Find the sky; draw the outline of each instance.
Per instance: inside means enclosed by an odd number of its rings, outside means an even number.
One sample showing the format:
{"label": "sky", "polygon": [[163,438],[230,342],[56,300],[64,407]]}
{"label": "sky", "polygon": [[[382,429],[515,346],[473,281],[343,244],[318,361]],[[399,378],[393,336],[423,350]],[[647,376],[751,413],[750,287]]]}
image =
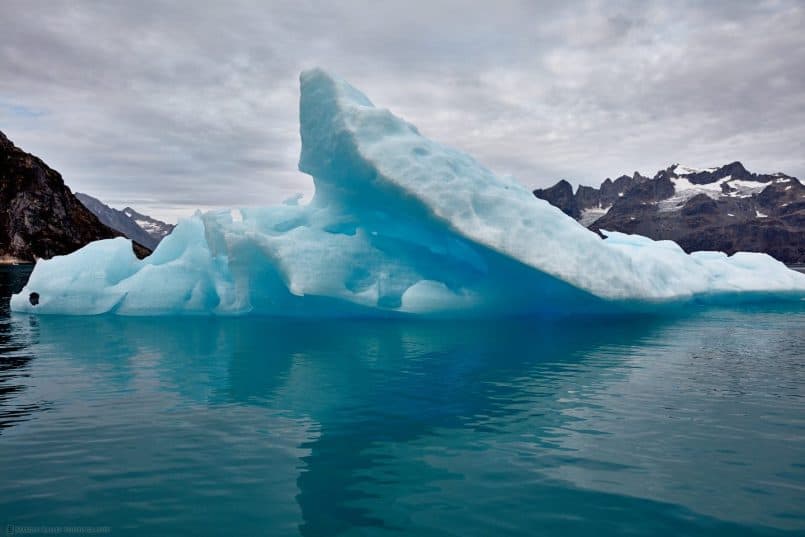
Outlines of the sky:
{"label": "sky", "polygon": [[61,173],[72,190],[89,193],[116,207],[130,206],[169,221],[201,209],[272,204],[313,189],[311,178],[296,170],[300,147],[298,117],[298,72],[316,65],[347,80],[380,105],[415,124],[427,137],[466,151],[498,174],[511,174],[528,187],[545,187],[561,179],[591,185],[637,170],[649,175],[676,162],[703,168],[739,160],[753,172],[783,172],[805,179],[805,1],[564,1],[341,0],[333,2],[299,0],[151,1],[1,0],[0,7],[0,129],[20,147],[39,156]]}

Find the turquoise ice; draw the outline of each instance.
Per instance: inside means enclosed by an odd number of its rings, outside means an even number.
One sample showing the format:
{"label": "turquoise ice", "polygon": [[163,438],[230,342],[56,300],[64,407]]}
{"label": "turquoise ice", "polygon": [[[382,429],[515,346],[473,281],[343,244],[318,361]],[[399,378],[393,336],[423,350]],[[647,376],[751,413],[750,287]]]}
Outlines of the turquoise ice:
{"label": "turquoise ice", "polygon": [[[300,112],[302,147],[299,169],[313,177],[316,192],[309,204],[288,203],[272,207],[207,212],[182,221],[148,259],[136,260],[129,241],[121,238],[95,242],[72,254],[38,263],[25,290],[11,299],[13,311],[86,315],[94,314],[157,315],[187,314],[309,316],[470,316],[599,313],[668,308],[698,302],[758,300],[804,300],[805,277],[764,254],[703,252],[688,255],[675,243],[613,233],[603,240],[511,179],[498,177],[466,154],[423,137],[414,126],[373,104],[361,91],[319,69],[302,72]],[[37,292],[39,304],[31,305],[29,295]]]}

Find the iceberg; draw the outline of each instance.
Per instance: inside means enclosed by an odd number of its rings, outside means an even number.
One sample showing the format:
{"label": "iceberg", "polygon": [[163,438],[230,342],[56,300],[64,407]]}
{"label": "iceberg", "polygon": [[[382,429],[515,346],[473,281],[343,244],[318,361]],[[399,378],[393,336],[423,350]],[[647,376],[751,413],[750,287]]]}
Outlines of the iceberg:
{"label": "iceberg", "polygon": [[347,83],[317,68],[301,73],[300,115],[302,146],[299,169],[313,177],[315,195],[307,205],[295,198],[278,206],[198,213],[180,222],[147,259],[137,260],[127,240],[119,238],[95,242],[69,255],[39,262],[22,292],[11,299],[13,312],[86,315],[110,313],[123,315],[246,314],[310,317],[345,316],[439,316],[560,315],[658,310],[692,303],[805,299],[805,277],[765,254],[704,252],[687,254],[675,243],[610,232],[604,240],[509,178],[496,176],[465,153],[427,139],[416,128],[385,109],[375,107],[365,95]]}

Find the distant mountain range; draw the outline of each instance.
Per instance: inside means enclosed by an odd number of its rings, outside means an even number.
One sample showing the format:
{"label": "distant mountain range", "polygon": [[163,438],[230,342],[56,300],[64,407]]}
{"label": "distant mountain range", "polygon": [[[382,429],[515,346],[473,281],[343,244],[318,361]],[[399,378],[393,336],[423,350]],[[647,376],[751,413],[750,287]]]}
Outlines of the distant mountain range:
{"label": "distant mountain range", "polygon": [[624,175],[614,180],[607,178],[599,188],[579,186],[575,193],[569,182],[562,180],[550,188],[534,190],[535,196],[548,201],[594,231],[605,230],[644,235],[656,240],[669,239],[678,243],[685,251],[716,250],[731,254],[737,251],[765,252],[786,263],[805,263],[805,186],[796,178],[782,173],[758,174],[750,172],[738,161],[717,168],[697,169],[675,164],[649,178],[637,172],[630,176]]}
{"label": "distant mountain range", "polygon": [[[60,174],[46,165],[42,160],[17,147],[0,131],[0,206],[4,209],[0,213],[0,263],[33,262],[38,258],[46,258],[69,253],[93,241],[120,236],[121,233],[105,225],[79,201],[65,184]],[[134,243],[135,254],[142,257],[150,253],[150,249],[140,244]]]}
{"label": "distant mountain range", "polygon": [[126,207],[122,210],[115,209],[105,204],[96,198],[84,193],[76,193],[76,197],[104,224],[118,231],[127,237],[153,250],[161,240],[173,230],[174,226],[140,213],[130,207]]}

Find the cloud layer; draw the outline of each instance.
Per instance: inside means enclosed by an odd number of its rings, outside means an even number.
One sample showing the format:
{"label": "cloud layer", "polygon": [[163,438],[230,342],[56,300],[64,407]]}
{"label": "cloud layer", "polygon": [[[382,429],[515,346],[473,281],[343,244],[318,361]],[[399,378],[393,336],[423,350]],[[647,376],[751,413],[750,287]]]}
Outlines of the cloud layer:
{"label": "cloud layer", "polygon": [[198,208],[268,204],[313,188],[309,178],[295,170],[298,153],[298,71],[321,65],[363,89],[380,106],[390,107],[432,138],[467,150],[498,173],[511,173],[528,186],[544,186],[564,177],[576,183],[597,184],[605,177],[638,170],[649,174],[674,162],[705,166],[740,160],[756,171],[805,175],[805,5],[796,1],[739,2],[562,2],[504,1],[471,3],[447,0],[374,2],[355,0],[329,3],[308,1],[158,2],[97,2],[4,0],[0,48],[0,131],[62,172],[69,185],[117,205],[130,204],[171,220]]}

